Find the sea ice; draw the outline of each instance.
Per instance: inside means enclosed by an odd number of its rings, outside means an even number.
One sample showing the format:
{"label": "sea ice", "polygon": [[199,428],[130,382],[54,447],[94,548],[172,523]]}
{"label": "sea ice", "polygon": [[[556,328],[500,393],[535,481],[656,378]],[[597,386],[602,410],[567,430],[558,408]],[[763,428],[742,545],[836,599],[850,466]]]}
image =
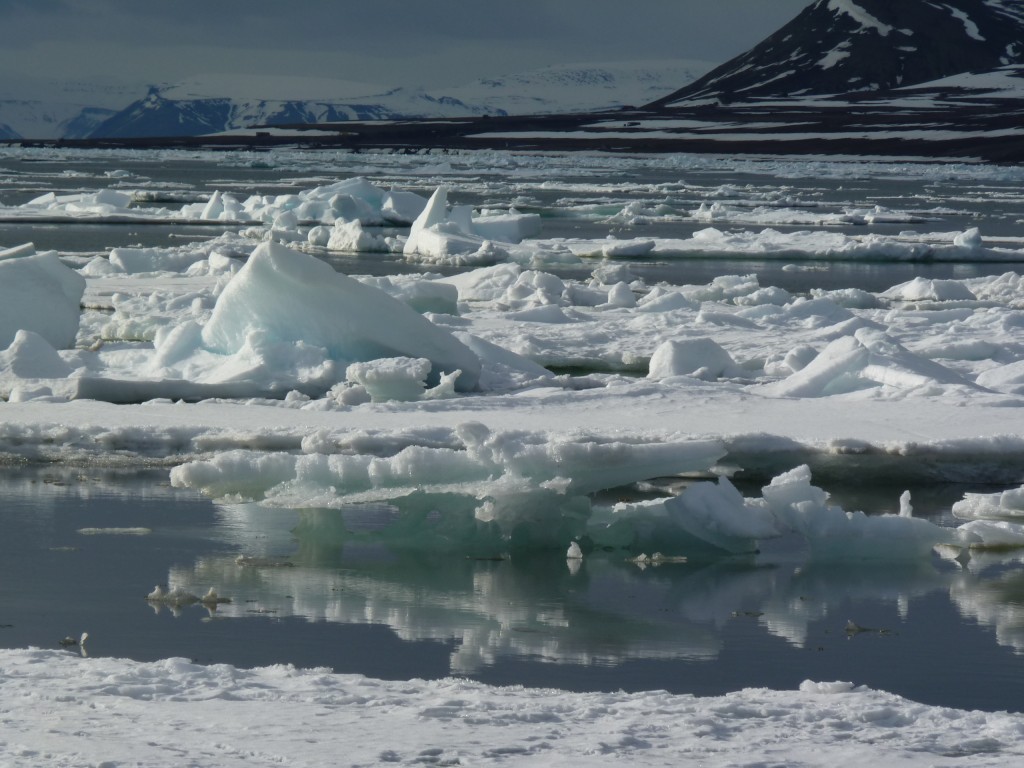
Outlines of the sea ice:
{"label": "sea ice", "polygon": [[84,278],[63,264],[55,253],[28,254],[26,249],[18,252],[17,256],[0,260],[0,345],[5,347],[11,344],[19,330],[31,331],[42,337],[51,347],[66,348],[73,345],[79,328],[80,306],[86,283]]}
{"label": "sea ice", "polygon": [[406,258],[422,261],[460,265],[483,264],[508,259],[508,252],[500,245],[519,243],[524,237],[539,232],[539,215],[510,213],[474,218],[469,208],[457,206],[449,212],[447,202],[447,187],[437,188],[420,214],[413,223],[403,249]]}
{"label": "sea ice", "polygon": [[723,377],[742,376],[742,371],[726,350],[709,338],[701,338],[681,340],[669,340],[658,346],[651,357],[648,378],[659,379],[682,375],[691,375],[698,378],[712,380]]}
{"label": "sea ice", "polygon": [[784,397],[819,397],[847,393],[880,386],[902,392],[937,393],[948,387],[977,388],[974,384],[950,369],[915,355],[883,333],[870,328],[860,328],[850,336],[843,336],[832,342],[807,364],[783,380],[761,387],[766,394]]}
{"label": "sea ice", "polygon": [[243,268],[228,285],[218,299],[209,322],[202,329],[202,342],[208,350],[230,356],[246,347],[255,331],[276,342],[299,343],[321,347],[333,358],[344,363],[401,356],[425,357],[433,363],[432,383],[437,383],[441,374],[462,371],[456,385],[461,392],[476,388],[481,366],[475,355],[447,332],[429,322],[402,302],[333,270],[330,266],[302,253],[269,242],[257,247]]}

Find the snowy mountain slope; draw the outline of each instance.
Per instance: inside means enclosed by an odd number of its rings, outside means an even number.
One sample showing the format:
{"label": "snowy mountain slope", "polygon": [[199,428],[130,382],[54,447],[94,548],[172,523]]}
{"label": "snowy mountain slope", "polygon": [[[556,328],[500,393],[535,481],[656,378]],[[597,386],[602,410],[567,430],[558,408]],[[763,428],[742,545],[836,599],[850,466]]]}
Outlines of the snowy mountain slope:
{"label": "snowy mountain slope", "polygon": [[27,77],[6,82],[0,93],[0,123],[5,123],[16,136],[34,139],[69,138],[80,138],[88,135],[96,124],[107,118],[136,98],[137,90],[120,83],[104,82],[57,81]]}
{"label": "snowy mountain slope", "polygon": [[0,123],[0,139],[14,139],[21,138],[18,133],[13,130],[10,126],[4,123]]}
{"label": "snowy mountain slope", "polygon": [[337,102],[263,99],[236,99],[231,97],[174,99],[165,97],[161,90],[153,88],[145,98],[133,103],[95,128],[89,138],[114,138],[203,135],[256,125],[265,125],[436,117],[458,117],[483,114],[483,109],[445,98],[437,99],[423,92],[399,89],[353,102]]}
{"label": "snowy mountain slope", "polygon": [[817,0],[786,25],[747,52],[718,67],[699,80],[652,104],[656,106],[671,106],[704,99],[731,101],[753,98],[835,94],[884,90],[921,83],[965,72],[984,71],[1011,64],[1024,63],[1024,3],[1009,0]]}
{"label": "snowy mountain slope", "polygon": [[926,83],[905,87],[898,90],[911,94],[922,94],[928,92],[939,94],[945,94],[947,98],[954,98],[966,100],[979,99],[1010,100],[1024,100],[1024,65],[1011,65],[981,72],[965,72]]}
{"label": "snowy mountain slope", "polygon": [[444,93],[463,102],[487,106],[492,113],[521,114],[544,114],[560,112],[601,110],[649,103],[678,88],[682,84],[694,81],[713,67],[713,63],[699,60],[677,60],[602,64],[585,64],[554,66],[496,78],[482,79],[457,88],[446,89]]}
{"label": "snowy mountain slope", "polygon": [[486,115],[537,114],[606,109],[649,102],[708,70],[711,64],[698,61],[620,63],[559,66],[473,82],[463,86],[432,91],[404,88],[387,89],[379,85],[321,78],[261,77],[226,75],[208,75],[179,84],[151,88],[146,97],[135,102],[94,129],[89,138],[115,138],[200,135],[255,126],[426,118],[454,118]]}

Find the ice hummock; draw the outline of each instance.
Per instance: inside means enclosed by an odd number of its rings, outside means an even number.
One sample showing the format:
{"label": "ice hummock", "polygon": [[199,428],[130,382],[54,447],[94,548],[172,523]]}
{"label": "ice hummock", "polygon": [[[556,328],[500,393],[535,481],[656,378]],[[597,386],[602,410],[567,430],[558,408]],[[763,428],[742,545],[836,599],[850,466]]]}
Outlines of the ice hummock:
{"label": "ice hummock", "polygon": [[79,328],[81,300],[86,286],[85,278],[63,264],[55,253],[37,253],[31,244],[21,247],[0,252],[0,347],[6,347],[14,341],[19,330],[32,331],[53,347],[64,348],[73,346]]}
{"label": "ice hummock", "polygon": [[436,326],[402,302],[333,270],[330,266],[309,256],[271,242],[259,245],[220,296],[208,323],[201,330],[202,343],[208,350],[224,355],[234,355],[251,343],[255,334],[275,342],[300,343],[324,349],[330,358],[346,363],[393,357],[427,358],[431,363],[430,379],[437,384],[442,374],[460,372],[454,386],[462,392],[476,388],[481,369],[478,357],[448,332]]}
{"label": "ice hummock", "polygon": [[402,250],[407,258],[431,262],[454,264],[479,264],[507,260],[508,254],[501,244],[520,243],[525,236],[538,234],[540,217],[536,214],[519,214],[511,213],[494,216],[474,218],[471,209],[459,205],[448,211],[447,188],[443,186],[437,188],[414,223]]}

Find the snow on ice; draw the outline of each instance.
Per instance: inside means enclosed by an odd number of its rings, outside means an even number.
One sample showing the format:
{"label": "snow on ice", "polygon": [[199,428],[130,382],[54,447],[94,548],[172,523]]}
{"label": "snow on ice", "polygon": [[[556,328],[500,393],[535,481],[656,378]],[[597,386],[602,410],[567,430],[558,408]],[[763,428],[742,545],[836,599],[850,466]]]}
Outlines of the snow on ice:
{"label": "snow on ice", "polygon": [[81,658],[72,653],[26,649],[0,652],[0,680],[5,702],[5,752],[15,761],[39,764],[108,764],[256,766],[270,765],[327,766],[417,762],[435,764],[571,763],[586,766],[626,761],[675,765],[696,762],[711,767],[768,759],[787,763],[864,766],[895,760],[905,766],[1002,766],[1020,757],[1020,717],[1003,713],[968,712],[920,705],[897,696],[840,682],[805,682],[795,691],[742,690],[721,697],[701,698],[655,691],[642,693],[571,693],[549,689],[495,688],[464,680],[390,682],[285,666],[240,670],[223,665],[202,666],[178,658],[149,663]]}
{"label": "snow on ice", "polygon": [[[356,176],[282,194],[239,196],[221,189],[172,209],[154,206],[130,186],[43,196],[0,208],[3,220],[200,222],[212,236],[160,246],[117,247],[89,257],[36,251],[31,244],[3,243],[0,266],[0,452],[16,460],[167,465],[172,484],[220,498],[307,511],[302,524],[322,535],[310,510],[385,501],[398,517],[378,535],[392,547],[494,554],[542,549],[569,556],[576,568],[596,551],[717,559],[795,537],[809,562],[916,562],[942,552],[964,566],[1024,545],[1024,489],[969,495],[951,510],[964,523],[943,524],[915,517],[909,496],[899,500],[900,515],[878,515],[840,508],[817,483],[841,474],[1019,485],[1024,454],[1024,346],[1020,274],[911,280],[877,291],[849,288],[786,290],[745,272],[687,284],[639,279],[630,265],[690,258],[971,263],[1024,261],[1024,239],[964,231],[892,233],[892,223],[924,222],[928,215],[851,205],[836,218],[765,191],[622,184],[643,201],[577,211],[571,198],[554,205],[564,217],[607,218],[608,237],[545,236],[534,196],[615,191],[598,159],[577,158],[574,183],[557,161],[493,153],[474,161],[509,175],[507,207],[448,205],[448,192],[462,182],[488,201],[497,195],[475,175],[428,158],[408,174],[409,190],[394,184],[407,159],[358,159],[360,174],[379,161],[387,185]],[[662,693],[586,694],[488,687],[462,681],[393,683],[278,667],[246,672],[173,660],[143,664],[31,650],[2,651],[6,749],[25,760],[168,764],[171,743],[197,762],[330,764],[345,729],[359,728],[360,738],[343,737],[352,763],[430,759],[488,763],[514,756],[542,761],[699,760],[710,766],[757,760],[866,765],[895,758],[908,765],[1003,764],[1020,753],[1020,716],[947,711],[841,683],[806,683],[797,691],[744,691],[708,700]],[[320,258],[343,250],[385,266],[372,276],[342,274]],[[667,476],[678,484],[634,500],[595,495]],[[627,226],[685,223],[688,236],[620,237]],[[760,493],[745,497],[729,479],[738,471],[764,482]],[[256,748],[239,724],[240,699],[262,735]],[[531,163],[543,182],[520,185],[521,164]],[[700,206],[661,200],[680,193],[704,195]],[[839,226],[889,226],[885,234],[836,231]],[[795,635],[801,630],[781,612],[770,620]],[[749,196],[748,205],[719,205],[718,195]],[[773,174],[797,173],[792,161],[777,161]],[[854,3],[833,3],[838,12],[853,14]],[[840,173],[816,164],[804,174]],[[999,608],[974,604],[979,616]]]}

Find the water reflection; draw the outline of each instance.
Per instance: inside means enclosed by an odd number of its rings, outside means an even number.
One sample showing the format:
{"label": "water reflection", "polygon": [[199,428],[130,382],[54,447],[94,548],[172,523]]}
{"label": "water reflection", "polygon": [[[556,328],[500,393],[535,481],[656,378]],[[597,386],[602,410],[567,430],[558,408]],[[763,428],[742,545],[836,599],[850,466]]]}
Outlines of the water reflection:
{"label": "water reflection", "polygon": [[995,631],[996,639],[1000,645],[1010,647],[1018,654],[1024,654],[1024,571],[1020,567],[1019,556],[1009,555],[1002,559],[989,555],[984,566],[972,563],[967,570],[952,580],[949,592],[950,598],[964,618],[971,619]]}
{"label": "water reflection", "polygon": [[228,533],[245,555],[210,557],[170,570],[168,584],[202,596],[210,586],[233,601],[216,609],[218,618],[300,617],[310,621],[385,625],[406,641],[451,641],[450,673],[473,674],[507,656],[560,664],[613,665],[641,659],[714,661],[721,654],[730,623],[754,620],[767,636],[781,638],[793,648],[807,648],[814,625],[827,621],[841,629],[851,617],[844,613],[851,605],[880,604],[892,606],[902,622],[927,621],[929,617],[913,615],[912,603],[920,597],[948,595],[964,617],[994,628],[998,643],[1024,649],[1024,573],[1010,560],[972,570],[935,558],[912,563],[807,563],[794,551],[640,568],[619,552],[598,552],[576,562],[551,553],[488,560],[394,549],[371,535],[353,535],[341,510],[304,510],[289,514],[252,505],[236,505],[219,508]]}
{"label": "water reflection", "polygon": [[[897,691],[920,700],[959,706],[1017,708],[1024,669],[1024,554],[976,552],[963,563],[936,557],[905,564],[809,562],[801,549],[783,542],[754,556],[695,560],[640,569],[623,551],[590,553],[580,561],[567,561],[559,550],[490,560],[394,545],[374,531],[391,507],[291,511],[251,505],[221,506],[166,485],[166,470],[140,473],[44,467],[8,469],[0,486],[0,643],[54,647],[63,638],[89,632],[89,654],[149,659],[180,655],[247,665],[289,662],[372,674],[434,677],[454,673],[496,682],[608,689],[664,686],[679,692],[721,692],[751,685],[791,686],[803,679],[844,679]],[[218,605],[147,603],[144,596],[158,583],[202,597],[211,588],[232,602]],[[890,632],[846,635],[846,621]],[[150,535],[113,535],[114,529],[150,528]],[[107,535],[82,536],[83,526],[109,531]]]}

